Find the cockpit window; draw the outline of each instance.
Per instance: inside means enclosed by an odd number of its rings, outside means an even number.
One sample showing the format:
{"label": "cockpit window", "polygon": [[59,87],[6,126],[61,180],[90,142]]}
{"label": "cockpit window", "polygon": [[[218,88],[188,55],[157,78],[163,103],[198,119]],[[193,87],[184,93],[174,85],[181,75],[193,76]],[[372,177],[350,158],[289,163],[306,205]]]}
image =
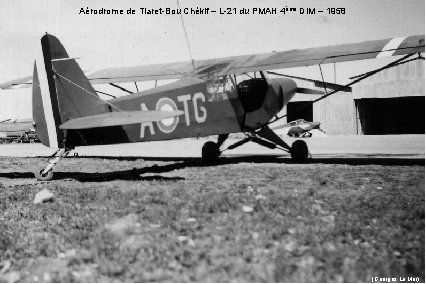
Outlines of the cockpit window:
{"label": "cockpit window", "polygon": [[221,76],[213,79],[208,82],[207,87],[207,92],[209,96],[208,101],[215,101],[228,100],[233,94],[235,90],[235,86],[234,85],[228,76]]}

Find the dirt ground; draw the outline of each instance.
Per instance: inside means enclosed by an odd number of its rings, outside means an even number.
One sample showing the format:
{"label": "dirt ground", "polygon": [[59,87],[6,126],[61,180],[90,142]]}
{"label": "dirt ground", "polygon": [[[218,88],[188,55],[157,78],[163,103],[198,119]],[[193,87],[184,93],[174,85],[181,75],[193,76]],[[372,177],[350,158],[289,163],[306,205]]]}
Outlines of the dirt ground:
{"label": "dirt ground", "polygon": [[[59,163],[52,182],[36,182],[31,171],[46,165],[45,159],[1,157],[0,163],[0,281],[39,282],[144,282],[148,281],[163,282],[229,282],[371,282],[371,277],[418,277],[420,281],[425,281],[425,202],[425,175],[424,160],[323,160],[303,165],[272,157],[223,159],[217,165],[203,166],[197,158],[179,161],[107,158],[68,158]],[[34,196],[44,188],[51,190],[55,197],[51,203],[33,204]]]}

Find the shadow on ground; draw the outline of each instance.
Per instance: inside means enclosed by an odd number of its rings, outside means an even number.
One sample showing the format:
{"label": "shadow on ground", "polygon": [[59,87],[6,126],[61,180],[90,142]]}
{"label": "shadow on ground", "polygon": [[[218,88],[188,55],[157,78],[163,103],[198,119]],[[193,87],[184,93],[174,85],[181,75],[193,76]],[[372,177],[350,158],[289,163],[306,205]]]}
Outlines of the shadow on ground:
{"label": "shadow on ground", "polygon": [[[156,165],[140,168],[135,168],[128,170],[94,173],[84,172],[84,170],[77,172],[55,172],[53,180],[72,179],[83,182],[101,182],[117,180],[148,180],[173,181],[184,180],[184,178],[177,176],[173,177],[160,175],[166,173],[177,170],[194,167],[216,166],[243,163],[253,163],[260,164],[264,163],[291,164],[296,164],[289,157],[285,157],[272,155],[255,155],[253,156],[237,156],[220,158],[216,163],[204,164],[200,158],[175,158],[153,157],[146,158],[142,157],[110,157],[106,156],[82,157],[69,157],[66,159],[106,159],[122,161],[134,161],[142,159],[148,161],[176,162],[174,163],[160,166]],[[378,158],[365,155],[361,155],[358,157],[317,157],[308,160],[307,164],[320,164],[361,165],[405,166],[411,166],[416,165],[425,166],[425,160],[416,158],[395,158],[395,154],[390,158],[382,157]],[[27,178],[34,178],[33,172],[4,172],[0,174],[0,178],[18,179]],[[141,176],[145,174],[153,174],[155,175]]]}

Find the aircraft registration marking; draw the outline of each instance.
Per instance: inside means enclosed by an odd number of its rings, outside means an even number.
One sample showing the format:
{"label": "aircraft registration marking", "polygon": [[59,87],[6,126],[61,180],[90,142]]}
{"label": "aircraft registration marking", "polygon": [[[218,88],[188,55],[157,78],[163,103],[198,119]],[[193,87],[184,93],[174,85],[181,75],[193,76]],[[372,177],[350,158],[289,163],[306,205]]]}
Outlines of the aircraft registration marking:
{"label": "aircraft registration marking", "polygon": [[[166,97],[161,98],[157,101],[155,110],[160,111],[174,111],[179,110],[177,103],[178,103],[183,107],[185,122],[185,126],[190,126],[194,121],[197,123],[204,123],[207,118],[207,109],[203,104],[206,100],[205,96],[202,92],[198,92],[192,95],[190,94],[181,95],[176,97],[176,101],[170,98]],[[159,121],[155,122],[162,133],[172,133],[176,128],[179,122],[179,117],[177,116],[171,118],[163,119]],[[155,130],[152,122],[146,122],[141,124],[140,138],[144,138],[146,129],[147,127],[151,135],[155,135]],[[149,110],[145,103],[141,103],[141,110]],[[189,114],[193,113],[194,118],[192,121]],[[189,111],[192,106],[193,112]]]}

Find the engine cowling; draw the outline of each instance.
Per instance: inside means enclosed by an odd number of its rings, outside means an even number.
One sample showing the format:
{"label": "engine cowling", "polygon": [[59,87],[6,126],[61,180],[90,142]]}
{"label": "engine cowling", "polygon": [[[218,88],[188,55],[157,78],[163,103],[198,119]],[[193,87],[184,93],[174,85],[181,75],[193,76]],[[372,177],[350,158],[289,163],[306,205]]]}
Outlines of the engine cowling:
{"label": "engine cowling", "polygon": [[296,93],[297,87],[296,83],[292,79],[286,78],[275,78],[271,79],[255,78],[254,79],[246,80],[238,84],[238,94],[246,114],[245,121],[245,127],[252,129],[256,129],[264,125],[272,119],[290,100],[294,95]]}

